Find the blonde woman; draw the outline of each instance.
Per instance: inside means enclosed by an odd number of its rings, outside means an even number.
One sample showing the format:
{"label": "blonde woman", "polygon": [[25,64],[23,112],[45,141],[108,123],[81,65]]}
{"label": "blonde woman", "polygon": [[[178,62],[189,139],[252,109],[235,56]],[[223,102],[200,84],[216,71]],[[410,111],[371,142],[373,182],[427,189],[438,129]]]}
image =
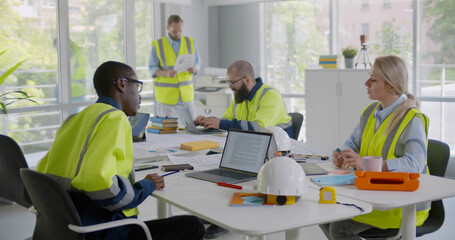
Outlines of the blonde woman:
{"label": "blonde woman", "polygon": [[[355,167],[363,170],[362,156],[379,156],[383,157],[382,171],[407,172],[427,174],[428,170],[426,165],[428,127],[429,121],[427,117],[418,110],[419,104],[412,94],[408,93],[408,74],[406,64],[401,58],[394,56],[385,56],[376,58],[369,77],[365,84],[370,99],[378,101],[369,105],[362,113],[361,118],[350,137],[344,144],[341,153],[333,150],[333,163],[337,166]],[[326,224],[320,226],[328,239],[360,239],[359,233],[372,228],[400,228],[402,208],[385,211],[372,210],[373,212],[347,220]],[[421,226],[428,216],[430,202],[417,204],[417,226]]]}

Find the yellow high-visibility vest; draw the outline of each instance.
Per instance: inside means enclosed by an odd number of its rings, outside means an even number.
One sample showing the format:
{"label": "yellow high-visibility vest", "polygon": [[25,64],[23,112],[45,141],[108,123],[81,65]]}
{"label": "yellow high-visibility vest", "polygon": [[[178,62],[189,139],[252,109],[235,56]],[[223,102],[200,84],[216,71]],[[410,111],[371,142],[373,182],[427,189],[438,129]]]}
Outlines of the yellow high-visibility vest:
{"label": "yellow high-visibility vest", "polygon": [[[183,102],[191,102],[194,98],[194,88],[192,80],[193,76],[189,71],[185,71],[177,74],[174,78],[164,77],[156,77],[154,80],[154,88],[155,98],[158,102],[173,105],[177,103],[180,97]],[[152,43],[155,47],[158,58],[160,62],[160,68],[163,70],[170,70],[174,67],[177,57],[171,45],[168,41],[166,36]],[[195,50],[194,46],[194,42],[192,38],[182,36],[178,55],[194,54]]]}
{"label": "yellow high-visibility vest", "polygon": [[[103,199],[110,198],[118,192],[120,181],[134,183],[133,152],[131,126],[125,113],[107,104],[97,103],[89,106],[78,114],[72,115],[66,119],[57,133],[55,140],[51,148],[44,158],[39,161],[36,170],[46,174],[56,180],[68,191],[84,193],[92,199]],[[137,208],[122,210],[127,218],[138,214]],[[134,189],[127,191],[125,198],[134,197]],[[115,141],[119,138],[124,138],[126,141]],[[121,206],[112,206],[113,210]]]}
{"label": "yellow high-visibility vest", "polygon": [[[362,113],[360,124],[361,138],[360,156],[382,156],[384,160],[399,158],[395,154],[396,145],[404,130],[415,117],[421,118],[424,123],[428,142],[428,130],[429,122],[428,117],[416,109],[409,109],[399,124],[388,135],[384,134],[386,128],[391,118],[394,113],[390,114],[375,131],[376,119],[374,116],[374,112],[380,103],[371,103]],[[354,217],[353,220],[384,229],[391,228],[400,228],[402,216],[402,208],[395,209],[383,211],[373,210],[371,213]],[[421,226],[427,218],[430,210],[429,203],[417,204],[416,221],[416,225]],[[421,174],[428,174],[428,167],[425,167]]]}
{"label": "yellow high-visibility vest", "polygon": [[[284,129],[289,127],[293,124],[291,118],[287,113],[281,94],[277,90],[266,84],[263,84],[257,91],[251,101],[246,100],[241,103],[237,104],[234,99],[224,114],[224,118],[231,121],[234,119],[241,121],[242,129],[249,130],[246,121],[250,122],[255,131],[260,131],[261,127],[264,128],[272,126],[277,126]],[[267,108],[267,111],[259,111],[262,105],[263,109]]]}

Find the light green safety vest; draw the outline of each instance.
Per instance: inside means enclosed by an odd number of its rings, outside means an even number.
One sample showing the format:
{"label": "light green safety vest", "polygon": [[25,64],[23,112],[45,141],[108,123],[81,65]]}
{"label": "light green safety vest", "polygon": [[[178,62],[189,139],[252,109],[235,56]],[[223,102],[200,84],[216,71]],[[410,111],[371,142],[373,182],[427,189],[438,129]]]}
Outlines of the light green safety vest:
{"label": "light green safety vest", "polygon": [[[158,102],[173,105],[177,104],[180,95],[180,97],[183,102],[191,102],[194,98],[194,88],[192,78],[192,73],[185,71],[177,74],[174,78],[164,77],[156,77],[154,80],[154,88],[155,98]],[[171,45],[168,41],[166,37],[157,40],[152,43],[155,47],[158,58],[160,62],[160,66],[162,70],[173,70],[177,57]],[[178,55],[194,54],[194,42],[192,38],[182,36]]]}
{"label": "light green safety vest", "polygon": [[[399,124],[387,135],[384,134],[386,128],[391,118],[394,113],[390,114],[381,124],[375,132],[376,119],[374,116],[374,112],[380,103],[371,103],[363,112],[361,117],[360,126],[361,146],[359,155],[362,157],[365,156],[382,156],[383,159],[394,159],[400,157],[395,155],[395,151],[398,140],[409,123],[416,117],[418,117],[422,119],[425,125],[426,134],[428,137],[428,131],[429,121],[427,117],[417,109],[409,109]],[[402,208],[393,209],[385,211],[373,210],[371,213],[354,217],[353,220],[384,229],[391,228],[400,228],[402,216]],[[430,204],[429,202],[417,204],[416,221],[416,226],[421,226],[428,217]],[[428,174],[428,168],[426,165],[421,174]]]}
{"label": "light green safety vest", "polygon": [[[264,128],[272,126],[277,126],[286,129],[292,125],[292,121],[286,110],[285,105],[280,93],[275,89],[264,83],[257,91],[251,101],[246,100],[239,104],[236,103],[234,99],[229,107],[224,114],[224,118],[225,118],[231,121],[234,119],[238,119],[243,130],[248,130],[248,122],[250,122],[254,129],[254,131],[260,131],[261,127]],[[259,111],[261,107],[267,110]]]}
{"label": "light green safety vest", "polygon": [[[44,173],[54,179],[68,191],[83,193],[92,199],[105,199],[116,195],[120,190],[117,176],[124,182],[134,183],[132,134],[130,125],[125,113],[105,103],[97,103],[88,107],[78,114],[74,114],[67,118],[57,133],[55,140],[51,148],[44,158],[40,160],[37,166],[37,171]],[[137,208],[122,210],[127,218],[138,214]],[[133,188],[127,190],[124,200],[135,196]],[[109,210],[116,209],[127,202],[105,208]],[[120,138],[125,139],[124,141],[115,141]]]}

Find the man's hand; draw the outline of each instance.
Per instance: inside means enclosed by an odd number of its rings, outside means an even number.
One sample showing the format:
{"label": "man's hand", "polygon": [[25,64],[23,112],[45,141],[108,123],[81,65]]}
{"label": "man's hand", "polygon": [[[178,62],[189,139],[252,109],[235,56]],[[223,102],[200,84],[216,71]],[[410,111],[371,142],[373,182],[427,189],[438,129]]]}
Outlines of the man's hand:
{"label": "man's hand", "polygon": [[168,70],[167,72],[167,76],[170,78],[174,78],[176,76],[177,72],[178,71],[172,70]]}
{"label": "man's hand", "polygon": [[203,123],[204,127],[206,128],[210,128],[219,129],[220,119],[213,117],[209,117],[211,118],[206,118]]}
{"label": "man's hand", "polygon": [[152,181],[155,185],[155,189],[159,190],[164,188],[165,187],[164,178],[155,173],[151,174],[149,174],[144,178]]}
{"label": "man's hand", "polygon": [[203,122],[205,122],[206,118],[205,116],[198,116],[194,121],[195,125],[198,126],[204,126]]}
{"label": "man's hand", "polygon": [[187,69],[187,71],[193,74],[195,74],[197,72],[197,68],[195,67],[191,67]]}

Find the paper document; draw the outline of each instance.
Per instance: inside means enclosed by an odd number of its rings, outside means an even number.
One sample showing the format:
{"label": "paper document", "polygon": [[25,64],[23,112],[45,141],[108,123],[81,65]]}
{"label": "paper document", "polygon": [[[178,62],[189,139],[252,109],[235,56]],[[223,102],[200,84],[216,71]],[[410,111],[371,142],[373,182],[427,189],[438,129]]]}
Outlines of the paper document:
{"label": "paper document", "polygon": [[195,55],[194,54],[190,54],[186,55],[178,55],[173,69],[179,73],[186,71],[189,68],[194,67],[195,61]]}

